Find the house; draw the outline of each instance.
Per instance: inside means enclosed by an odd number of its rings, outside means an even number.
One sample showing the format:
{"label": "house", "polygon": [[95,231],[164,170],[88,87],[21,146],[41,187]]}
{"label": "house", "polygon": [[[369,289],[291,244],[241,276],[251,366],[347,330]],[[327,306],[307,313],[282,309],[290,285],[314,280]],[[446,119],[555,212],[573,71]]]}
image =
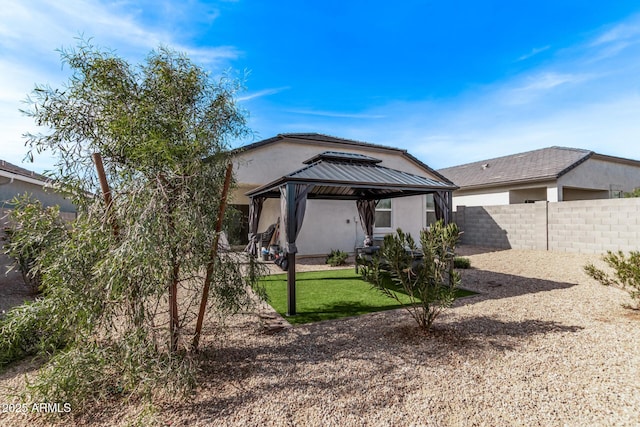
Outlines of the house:
{"label": "house", "polygon": [[522,153],[465,164],[438,170],[440,174],[446,177],[460,188],[453,193],[453,206],[479,206],[502,205],[547,201],[551,202],[618,198],[640,186],[640,161],[599,154],[588,150],[554,146]]}
{"label": "house", "polygon": [[[420,230],[435,220],[439,196],[426,192],[451,192],[456,187],[444,177],[410,154],[406,150],[314,133],[288,133],[275,136],[237,149],[234,154],[235,175],[238,184],[231,197],[230,204],[245,215],[242,224],[248,224],[250,198],[260,194],[270,197],[264,201],[257,230],[262,233],[272,224],[282,221],[281,203],[275,190],[287,180],[316,182],[314,191],[307,200],[303,224],[296,241],[299,255],[326,255],[333,249],[354,252],[356,247],[362,246],[365,236],[355,201],[354,188],[364,192],[365,184],[377,186],[376,199],[380,200],[375,209],[374,240],[401,228],[417,237]],[[246,243],[249,230],[245,228],[229,235],[232,244]],[[387,180],[399,179],[400,183],[373,183],[384,175]],[[364,169],[375,172],[375,177],[367,172],[367,178],[362,174]],[[326,200],[321,191],[331,194],[331,200]],[[391,198],[383,199],[379,194],[389,194]],[[323,185],[317,185],[321,177]]]}
{"label": "house", "polygon": [[9,207],[10,201],[15,197],[26,193],[30,194],[41,202],[44,207],[52,206],[56,205],[60,206],[60,211],[72,213],[76,211],[75,206],[61,194],[54,191],[51,185],[51,180],[45,176],[12,164],[4,160],[0,160],[0,209]]}

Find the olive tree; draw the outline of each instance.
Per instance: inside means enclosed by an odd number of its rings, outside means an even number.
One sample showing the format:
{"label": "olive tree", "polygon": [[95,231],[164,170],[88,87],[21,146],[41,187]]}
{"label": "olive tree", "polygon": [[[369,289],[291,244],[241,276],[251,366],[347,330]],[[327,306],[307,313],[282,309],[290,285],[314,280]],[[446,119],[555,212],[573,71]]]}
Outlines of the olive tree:
{"label": "olive tree", "polygon": [[[28,134],[29,157],[46,150],[57,158],[54,178],[73,198],[78,207],[78,217],[63,240],[56,245],[56,256],[46,257],[47,265],[38,267],[46,294],[29,313],[41,323],[41,317],[32,314],[39,304],[45,306],[48,314],[57,309],[73,313],[74,325],[56,315],[50,317],[67,331],[62,347],[42,370],[35,389],[54,401],[78,400],[99,390],[122,392],[150,391],[155,384],[187,384],[190,377],[190,339],[201,296],[203,273],[208,268],[213,272],[208,304],[216,316],[233,313],[251,304],[250,288],[257,286],[257,269],[230,255],[211,250],[217,239],[214,227],[219,215],[231,140],[249,134],[244,114],[233,101],[240,82],[226,75],[215,79],[185,56],[163,47],[151,52],[143,63],[134,66],[115,54],[81,41],[75,49],[61,50],[62,62],[72,70],[70,79],[62,88],[36,85],[24,112],[47,130],[37,134]],[[95,154],[100,153],[110,194],[107,205],[102,198]],[[17,312],[6,318],[15,324],[25,325]],[[107,382],[108,388],[95,386]]]}

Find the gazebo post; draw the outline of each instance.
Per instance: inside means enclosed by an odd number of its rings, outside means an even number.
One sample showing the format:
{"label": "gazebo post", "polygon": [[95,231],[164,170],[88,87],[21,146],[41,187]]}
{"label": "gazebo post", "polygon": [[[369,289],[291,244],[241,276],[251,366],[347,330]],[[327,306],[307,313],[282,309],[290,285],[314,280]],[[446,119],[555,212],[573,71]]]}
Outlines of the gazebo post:
{"label": "gazebo post", "polygon": [[[287,296],[288,306],[287,315],[291,316],[296,314],[296,256],[295,252],[289,252],[290,245],[287,245],[287,259],[288,263],[287,276]],[[293,183],[289,182],[286,186],[287,220],[287,237],[288,243],[295,243],[295,225],[297,220],[296,216],[295,187]]]}
{"label": "gazebo post", "polygon": [[449,223],[453,222],[453,208],[452,191],[448,191],[446,192],[447,196],[447,204]]}
{"label": "gazebo post", "polygon": [[288,261],[287,282],[287,292],[288,306],[287,315],[290,316],[296,315],[296,283],[295,260],[296,256],[295,253],[288,253],[287,257]]}

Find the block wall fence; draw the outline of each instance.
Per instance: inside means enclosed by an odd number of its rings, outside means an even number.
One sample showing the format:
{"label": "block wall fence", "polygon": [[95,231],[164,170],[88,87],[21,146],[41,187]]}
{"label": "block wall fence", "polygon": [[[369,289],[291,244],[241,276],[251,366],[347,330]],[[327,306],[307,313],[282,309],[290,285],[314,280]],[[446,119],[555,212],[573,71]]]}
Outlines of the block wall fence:
{"label": "block wall fence", "polygon": [[565,202],[539,202],[527,204],[475,207],[459,206],[454,214],[454,220],[463,232],[461,244],[465,244],[506,249],[527,249],[587,253],[603,253],[609,250],[626,252],[640,249],[640,198],[626,198]]}

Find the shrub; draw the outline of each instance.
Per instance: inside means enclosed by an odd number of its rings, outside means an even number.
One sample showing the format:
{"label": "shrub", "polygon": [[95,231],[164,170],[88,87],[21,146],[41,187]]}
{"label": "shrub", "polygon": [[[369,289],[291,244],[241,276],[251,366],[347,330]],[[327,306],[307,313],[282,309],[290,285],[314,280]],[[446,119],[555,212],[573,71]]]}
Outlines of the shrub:
{"label": "shrub", "polygon": [[38,267],[43,259],[68,237],[64,223],[59,214],[58,206],[44,208],[39,200],[33,199],[27,194],[12,199],[13,208],[9,215],[10,225],[6,230],[7,240],[4,251],[7,255],[14,259],[15,264],[12,268],[17,268],[21,273],[26,284],[30,286],[34,292],[42,291],[42,272]]}
{"label": "shrub", "polygon": [[471,262],[469,258],[461,257],[455,257],[454,260],[454,268],[463,269],[467,269],[471,267]]}
{"label": "shrub", "polygon": [[336,266],[340,266],[345,264],[346,260],[348,257],[348,253],[340,250],[336,250],[332,249],[330,253],[327,256],[326,260],[326,264],[328,264],[335,267]]}
{"label": "shrub", "polygon": [[586,273],[604,285],[609,286],[616,286],[628,290],[629,294],[636,301],[638,309],[640,306],[640,251],[631,251],[627,257],[622,251],[614,252],[608,251],[606,256],[602,258],[616,273],[612,276],[590,264],[586,265],[584,269]]}
{"label": "shrub", "polygon": [[635,188],[633,191],[624,193],[623,196],[626,198],[631,198],[640,197],[640,186],[639,188]]}
{"label": "shrub", "polygon": [[454,251],[460,234],[456,224],[444,225],[440,220],[430,228],[421,231],[420,236],[422,259],[414,255],[419,251],[411,235],[398,229],[395,235],[386,235],[381,255],[385,262],[383,268],[379,259],[375,259],[371,264],[363,268],[363,278],[386,295],[400,302],[396,292],[385,283],[382,268],[390,274],[391,278],[399,290],[409,296],[411,304],[404,306],[421,328],[425,331],[429,331],[434,321],[441,312],[452,305],[456,295],[456,290],[460,280],[459,274],[453,270]]}

